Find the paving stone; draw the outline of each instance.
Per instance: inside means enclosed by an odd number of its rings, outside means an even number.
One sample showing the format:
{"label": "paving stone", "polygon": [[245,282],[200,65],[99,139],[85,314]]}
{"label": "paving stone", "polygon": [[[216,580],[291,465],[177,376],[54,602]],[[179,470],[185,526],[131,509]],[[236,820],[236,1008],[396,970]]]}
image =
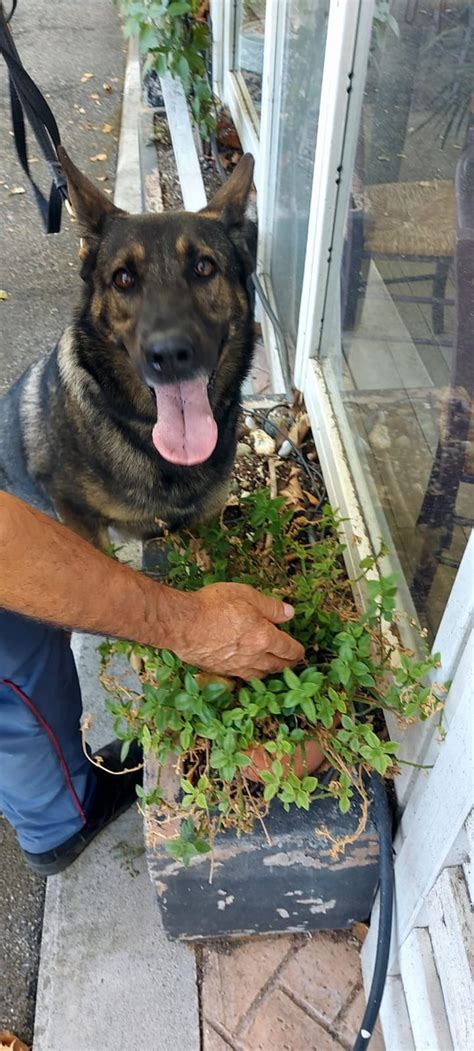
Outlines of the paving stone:
{"label": "paving stone", "polygon": [[305,1002],[325,1023],[331,1023],[340,1011],[361,979],[360,964],[358,951],[345,935],[339,935],[332,932],[321,932],[313,936],[284,967],[279,980],[280,986],[293,992],[299,1001]]}
{"label": "paving stone", "polygon": [[225,949],[205,948],[203,956],[203,969],[202,1002],[204,1018],[221,1024],[231,1033],[235,1033],[242,1019],[265,985],[283,961],[294,943],[293,939],[285,937],[274,937],[237,943]]}
{"label": "paving stone", "polygon": [[282,990],[275,990],[265,997],[249,1030],[241,1040],[241,1045],[248,1051],[304,1051],[340,1051],[341,1045],[315,1021],[288,998]]}
{"label": "paving stone", "polygon": [[234,1047],[233,1043],[229,1043],[222,1038],[210,1025],[203,1025],[203,1046],[202,1051],[229,1051],[229,1049]]}
{"label": "paving stone", "polygon": [[[350,1006],[338,1021],[338,1033],[341,1039],[352,1047],[362,1021],[366,1003],[363,989],[361,989],[356,996]],[[377,1022],[370,1043],[370,1051],[384,1051],[385,1047],[381,1029],[380,1022]]]}

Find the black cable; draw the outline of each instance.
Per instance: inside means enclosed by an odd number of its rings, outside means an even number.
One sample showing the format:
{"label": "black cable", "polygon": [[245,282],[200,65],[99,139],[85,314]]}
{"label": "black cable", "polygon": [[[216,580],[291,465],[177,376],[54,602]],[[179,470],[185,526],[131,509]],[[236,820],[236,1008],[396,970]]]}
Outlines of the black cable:
{"label": "black cable", "polygon": [[15,12],[17,5],[17,0],[12,0],[12,6],[9,14],[7,18],[5,15],[5,20],[7,24],[10,22]]}
{"label": "black cable", "polygon": [[379,901],[380,910],[375,961],[372,981],[365,1010],[359,1032],[353,1047],[353,1051],[365,1051],[369,1044],[378,1016],[386,980],[391,939],[394,877],[393,867],[391,818],[383,779],[376,773],[372,773],[370,783],[374,806],[374,820],[377,828],[379,840],[379,882],[380,886]]}

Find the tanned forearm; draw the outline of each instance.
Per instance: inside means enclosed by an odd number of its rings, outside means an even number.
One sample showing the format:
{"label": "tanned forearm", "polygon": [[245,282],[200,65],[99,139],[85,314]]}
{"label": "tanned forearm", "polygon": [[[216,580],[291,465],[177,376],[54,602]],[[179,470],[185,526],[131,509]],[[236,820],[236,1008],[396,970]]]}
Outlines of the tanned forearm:
{"label": "tanned forearm", "polygon": [[9,494],[0,493],[0,607],[61,627],[126,638],[144,644],[172,648],[180,621],[185,631],[191,597],[155,582],[101,553],[78,535]]}
{"label": "tanned forearm", "polygon": [[277,598],[263,595],[246,585],[221,583],[209,585],[192,594],[182,593],[160,584],[106,556],[70,530],[8,494],[0,493],[0,607],[40,621],[66,628],[125,638],[154,647],[171,649],[183,660],[207,670],[249,679],[277,671],[302,659],[304,652],[300,644],[275,626],[291,618],[293,610]]}

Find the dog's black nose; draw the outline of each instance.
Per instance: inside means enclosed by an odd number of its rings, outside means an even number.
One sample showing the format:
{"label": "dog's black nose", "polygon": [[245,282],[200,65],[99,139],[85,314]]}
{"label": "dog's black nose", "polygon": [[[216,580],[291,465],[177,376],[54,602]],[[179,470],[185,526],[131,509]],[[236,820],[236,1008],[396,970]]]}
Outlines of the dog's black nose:
{"label": "dog's black nose", "polygon": [[152,373],[157,379],[166,380],[181,379],[189,374],[194,363],[194,349],[190,340],[182,336],[169,336],[159,340],[155,340],[148,345],[145,352],[147,364]]}

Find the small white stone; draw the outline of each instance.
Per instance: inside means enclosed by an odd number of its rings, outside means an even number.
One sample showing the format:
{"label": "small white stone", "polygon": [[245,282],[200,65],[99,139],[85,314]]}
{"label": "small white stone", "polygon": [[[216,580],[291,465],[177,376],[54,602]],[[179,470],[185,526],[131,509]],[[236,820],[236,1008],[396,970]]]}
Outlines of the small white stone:
{"label": "small white stone", "polygon": [[282,444],[278,451],[278,455],[282,458],[287,458],[291,455],[292,449],[292,445],[289,440],[285,440]]}
{"label": "small white stone", "polygon": [[247,415],[244,419],[245,427],[250,431],[256,430],[258,426],[256,421],[253,416]]}
{"label": "small white stone", "polygon": [[254,447],[256,454],[263,457],[267,457],[273,455],[276,450],[276,444],[273,438],[264,431],[258,428],[257,430],[253,431],[251,436],[253,441]]}
{"label": "small white stone", "polygon": [[236,452],[237,457],[247,456],[251,456],[251,449],[249,445],[242,441],[237,443]]}
{"label": "small white stone", "polygon": [[361,1035],[364,1039],[368,1039],[371,1037],[371,1033],[365,1029],[361,1029]]}

